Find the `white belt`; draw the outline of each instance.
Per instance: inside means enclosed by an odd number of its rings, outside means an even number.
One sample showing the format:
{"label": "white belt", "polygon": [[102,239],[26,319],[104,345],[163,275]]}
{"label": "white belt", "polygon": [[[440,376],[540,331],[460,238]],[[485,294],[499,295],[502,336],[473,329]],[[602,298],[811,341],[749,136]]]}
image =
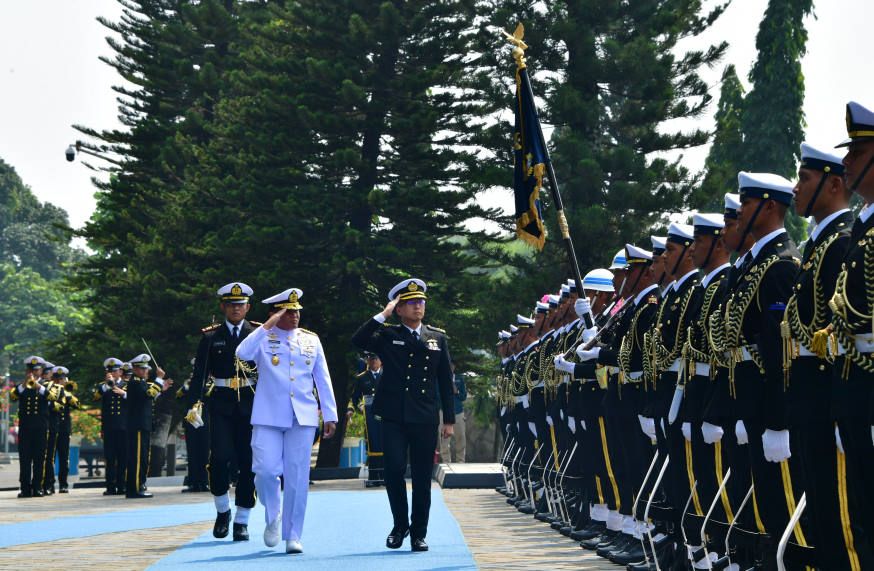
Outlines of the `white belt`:
{"label": "white belt", "polygon": [[256,385],[254,383],[245,378],[239,378],[233,379],[214,379],[214,386],[218,387],[233,388],[247,387]]}
{"label": "white belt", "polygon": [[[861,334],[856,336],[855,343],[856,350],[861,353],[870,353],[874,352],[874,341],[871,334]],[[846,350],[838,342],[838,354],[846,354]]]}
{"label": "white belt", "polygon": [[798,347],[797,354],[800,357],[816,357],[817,355],[805,347],[802,343],[798,343]]}
{"label": "white belt", "polygon": [[643,371],[635,371],[628,373],[627,377],[633,380],[637,380],[643,376]]}
{"label": "white belt", "polygon": [[693,375],[708,376],[710,375],[710,367],[709,363],[696,362],[692,362],[691,366]]}
{"label": "white belt", "polygon": [[524,397],[522,396],[518,396],[514,397],[514,403],[519,403],[523,402]]}
{"label": "white belt", "polygon": [[674,361],[667,370],[667,372],[679,372],[680,360],[681,359],[675,359]]}

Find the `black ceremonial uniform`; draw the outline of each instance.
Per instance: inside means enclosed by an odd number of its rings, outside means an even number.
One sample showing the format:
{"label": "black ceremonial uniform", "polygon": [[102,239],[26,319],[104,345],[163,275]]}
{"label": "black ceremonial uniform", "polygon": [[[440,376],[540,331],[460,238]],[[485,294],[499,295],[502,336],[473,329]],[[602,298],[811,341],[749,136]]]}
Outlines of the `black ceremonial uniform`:
{"label": "black ceremonial uniform", "polygon": [[363,412],[365,419],[365,437],[367,449],[368,481],[379,481],[383,479],[383,442],[381,422],[376,417],[373,407],[373,402],[377,388],[382,377],[382,370],[375,372],[368,369],[355,376],[355,386],[347,410],[354,412],[359,409]]}
{"label": "black ceremonial uniform", "polygon": [[783,230],[763,244],[759,241],[755,247],[759,252],[749,265],[745,264],[736,287],[724,309],[724,330],[726,346],[730,353],[729,382],[733,390],[738,418],[743,421],[749,440],[748,450],[753,477],[759,529],[778,537],[787,524],[794,505],[804,488],[800,480],[792,482],[797,474],[790,475],[788,460],[781,463],[769,462],[764,456],[762,435],[766,429],[779,430],[788,429],[782,360],[781,324],[786,303],[791,295],[799,262],[799,253]]}
{"label": "black ceremonial uniform", "polygon": [[11,400],[19,402],[19,451],[21,496],[29,497],[33,495],[42,495],[46,457],[46,445],[49,424],[48,407],[50,403],[47,399],[50,390],[43,384],[43,394],[36,388],[28,388],[26,383],[22,381],[11,393]]}
{"label": "black ceremonial uniform", "polygon": [[[376,353],[383,363],[383,373],[374,400],[374,413],[382,420],[386,486],[396,529],[401,530],[409,529],[414,540],[426,538],[430,500],[430,481],[435,452],[437,448],[437,427],[440,421],[437,405],[438,390],[445,424],[454,424],[455,419],[449,351],[445,331],[422,323],[418,337],[404,325],[384,325],[375,319],[370,319],[352,336],[352,343],[361,350]],[[410,463],[413,491],[410,524],[407,523],[407,499],[404,479],[408,445],[410,452]]]}
{"label": "black ceremonial uniform", "polygon": [[[104,449],[106,490],[105,495],[124,494],[126,489],[127,443],[127,413],[128,403],[124,396],[115,393],[107,383],[103,383],[95,389],[94,398],[101,401],[102,434]],[[119,380],[118,386],[123,390],[128,390],[126,381]]]}
{"label": "black ceremonial uniform", "polygon": [[255,504],[255,491],[251,444],[252,431],[251,418],[256,378],[254,362],[246,363],[247,372],[237,371],[235,351],[240,342],[261,324],[244,320],[240,322],[238,335],[235,339],[227,322],[205,328],[199,345],[189,392],[189,406],[204,398],[204,381],[209,377],[215,378],[215,386],[206,393],[209,406],[209,427],[210,449],[207,469],[211,494],[221,496],[227,493],[230,485],[230,464],[235,460],[239,473],[235,493],[235,506],[252,509]]}
{"label": "black ceremonial uniform", "polygon": [[48,414],[48,431],[47,435],[43,481],[43,492],[47,495],[54,493],[54,486],[56,481],[55,474],[55,460],[58,443],[58,434],[61,410],[63,406],[61,402],[56,401],[49,403],[47,408]]}
{"label": "black ceremonial uniform", "polygon": [[155,397],[162,391],[159,384],[151,380],[147,381],[133,374],[126,387],[128,408],[127,413],[126,448],[127,455],[126,494],[129,498],[139,492],[144,491],[150,456],[150,436],[152,428],[152,410]]}
{"label": "black ceremonial uniform", "polygon": [[62,396],[57,403],[59,421],[56,447],[58,459],[58,485],[61,492],[68,490],[69,459],[70,455],[70,441],[72,429],[72,424],[71,411],[80,408],[78,399],[69,391],[65,389]]}

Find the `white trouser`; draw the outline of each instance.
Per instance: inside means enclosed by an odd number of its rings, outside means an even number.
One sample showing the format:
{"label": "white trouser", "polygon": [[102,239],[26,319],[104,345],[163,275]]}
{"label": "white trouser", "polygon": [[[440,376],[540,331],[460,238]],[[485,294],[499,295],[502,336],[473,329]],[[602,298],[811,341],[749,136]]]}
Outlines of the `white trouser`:
{"label": "white trouser", "polygon": [[255,485],[259,501],[265,508],[265,522],[269,524],[280,514],[280,475],[284,476],[284,490],[282,502],[282,540],[299,540],[301,536],[306,508],[310,467],[310,459],[315,433],[315,427],[299,425],[295,416],[292,427],[283,428],[254,424],[251,444],[253,456],[252,469],[255,474]]}

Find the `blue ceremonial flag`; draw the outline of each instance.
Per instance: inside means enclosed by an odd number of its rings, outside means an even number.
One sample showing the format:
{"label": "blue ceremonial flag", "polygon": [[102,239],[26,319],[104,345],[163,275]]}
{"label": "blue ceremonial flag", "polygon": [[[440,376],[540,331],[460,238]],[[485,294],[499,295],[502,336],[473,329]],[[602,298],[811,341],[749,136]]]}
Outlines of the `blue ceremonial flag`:
{"label": "blue ceremonial flag", "polygon": [[541,203],[539,196],[548,156],[542,140],[536,107],[532,97],[526,68],[523,64],[516,69],[516,94],[514,144],[514,179],[515,213],[517,237],[541,250],[545,242],[545,231],[542,218]]}

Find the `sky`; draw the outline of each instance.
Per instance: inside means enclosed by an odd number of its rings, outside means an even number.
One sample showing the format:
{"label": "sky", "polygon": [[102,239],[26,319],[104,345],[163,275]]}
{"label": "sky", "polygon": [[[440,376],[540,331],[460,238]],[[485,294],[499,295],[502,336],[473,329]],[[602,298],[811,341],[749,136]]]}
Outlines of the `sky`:
{"label": "sky", "polygon": [[[68,163],[64,157],[65,148],[81,136],[71,126],[77,123],[97,129],[118,129],[116,94],[111,88],[121,81],[112,68],[99,60],[99,56],[113,57],[105,38],[111,33],[96,20],[97,15],[118,21],[122,7],[114,0],[0,0],[0,157],[14,168],[41,201],[52,203],[68,211],[72,227],[80,227],[90,218],[95,206],[92,172],[79,159]],[[807,54],[802,61],[806,90],[804,109],[807,121],[806,140],[815,146],[829,148],[846,137],[845,104],[851,99],[874,107],[874,76],[866,43],[874,16],[874,3],[869,0],[822,0],[806,23],[809,35]],[[756,56],[755,37],[767,0],[734,0],[728,10],[706,34],[688,43],[694,47],[727,39],[731,44],[724,60],[715,68],[702,74],[712,86],[714,101],[709,113],[695,125],[710,130],[719,93],[718,80],[725,65],[734,62],[745,88],[750,87],[746,77]],[[696,170],[701,168],[707,153],[706,147],[685,151],[684,164]],[[512,207],[509,192],[493,192],[483,198],[486,205]],[[529,65],[536,68],[536,54],[528,53]]]}

